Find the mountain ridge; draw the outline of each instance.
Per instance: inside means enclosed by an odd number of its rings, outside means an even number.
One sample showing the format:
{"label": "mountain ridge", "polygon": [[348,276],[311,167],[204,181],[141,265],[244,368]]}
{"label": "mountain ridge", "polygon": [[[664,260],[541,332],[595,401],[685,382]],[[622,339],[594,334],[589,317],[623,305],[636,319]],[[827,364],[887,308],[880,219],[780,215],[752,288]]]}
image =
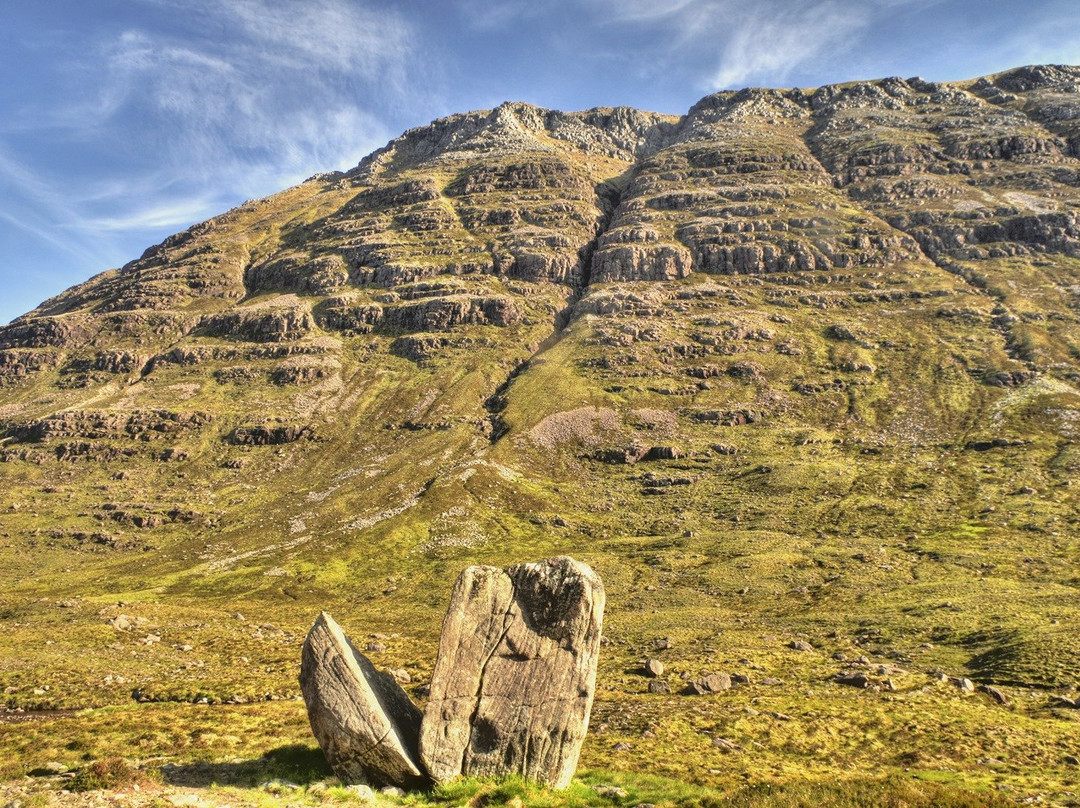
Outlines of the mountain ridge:
{"label": "mountain ridge", "polygon": [[[0,330],[0,558],[10,577],[0,596],[0,679],[9,707],[134,709],[129,702],[236,702],[293,694],[298,644],[319,609],[353,617],[356,633],[392,637],[384,660],[421,683],[430,673],[445,581],[470,562],[500,565],[569,553],[598,570],[609,593],[607,639],[585,765],[624,770],[634,763],[615,747],[633,743],[661,774],[713,784],[835,778],[853,767],[885,776],[910,768],[982,777],[981,759],[1014,755],[996,781],[1014,788],[1063,789],[1070,771],[1061,759],[1076,718],[1051,698],[1075,699],[1080,673],[1076,566],[1080,561],[1080,198],[1080,67],[1031,66],[959,83],[890,78],[803,90],[748,89],[706,95],[681,117],[617,107],[565,113],[512,102],[408,130],[346,172],[333,172],[200,223],[47,301]],[[705,703],[649,689],[637,670],[662,641],[668,691],[706,671],[727,670],[748,682]],[[1003,689],[1013,707],[968,698],[935,675]],[[754,756],[698,747],[701,735],[738,738]],[[116,626],[120,617],[150,621],[161,643]],[[864,672],[867,688],[836,684],[840,668]],[[796,721],[762,718],[761,704]],[[117,654],[132,665],[118,682]]]}

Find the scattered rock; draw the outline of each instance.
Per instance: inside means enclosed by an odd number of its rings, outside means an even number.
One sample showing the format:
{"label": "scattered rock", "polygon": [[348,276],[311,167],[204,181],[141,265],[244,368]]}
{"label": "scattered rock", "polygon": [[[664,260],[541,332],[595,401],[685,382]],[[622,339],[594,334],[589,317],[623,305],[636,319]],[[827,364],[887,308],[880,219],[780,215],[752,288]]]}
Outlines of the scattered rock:
{"label": "scattered rock", "polygon": [[643,668],[644,675],[655,678],[661,676],[664,672],[664,667],[663,663],[656,659],[650,658],[645,661]]}
{"label": "scattered rock", "polygon": [[788,643],[788,647],[796,651],[805,652],[813,651],[814,647],[808,642],[804,640],[794,640]]}
{"label": "scattered rock", "polygon": [[682,692],[687,695],[706,695],[725,691],[730,689],[732,685],[731,677],[725,673],[712,673],[689,683]]}
{"label": "scattered rock", "polygon": [[648,687],[648,692],[655,694],[669,694],[671,690],[670,686],[667,682],[659,680],[654,680],[649,682]]}
{"label": "scattered rock", "polygon": [[627,796],[626,790],[620,787],[611,785],[598,785],[593,787],[597,795],[604,799],[615,800],[621,799]]}
{"label": "scattered rock", "polygon": [[274,779],[260,784],[260,789],[274,795],[282,795],[299,789],[299,785],[291,782],[278,779]]}
{"label": "scattered rock", "polygon": [[990,696],[994,701],[1003,706],[1007,706],[1009,702],[1006,696],[1000,690],[993,686],[979,684],[977,690]]}
{"label": "scattered rock", "polygon": [[352,784],[347,786],[347,790],[357,801],[364,802],[372,802],[376,799],[374,793],[370,786],[363,784]]}
{"label": "scattered rock", "polygon": [[870,684],[870,678],[861,672],[844,671],[839,673],[834,677],[834,681],[839,684],[859,688],[867,688]]}

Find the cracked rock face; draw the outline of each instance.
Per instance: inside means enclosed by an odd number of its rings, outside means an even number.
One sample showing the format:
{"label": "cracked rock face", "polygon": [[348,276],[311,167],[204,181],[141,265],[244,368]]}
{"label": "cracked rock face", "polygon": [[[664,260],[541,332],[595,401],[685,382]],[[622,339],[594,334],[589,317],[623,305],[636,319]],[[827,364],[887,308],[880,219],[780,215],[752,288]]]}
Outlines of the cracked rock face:
{"label": "cracked rock face", "polygon": [[503,570],[485,566],[470,567],[461,574],[454,588],[444,624],[427,707],[421,728],[420,755],[433,779],[444,782],[459,775],[482,776],[517,774],[558,789],[568,785],[574,772],[588,724],[594,689],[605,596],[601,580],[589,567],[566,556],[536,563],[516,565]]}
{"label": "cracked rock face", "polygon": [[300,682],[313,732],[335,774],[345,782],[372,782],[378,785],[422,787],[429,782],[415,752],[422,714],[390,674],[380,672],[351,644],[335,621],[324,611],[310,631],[303,647]]}

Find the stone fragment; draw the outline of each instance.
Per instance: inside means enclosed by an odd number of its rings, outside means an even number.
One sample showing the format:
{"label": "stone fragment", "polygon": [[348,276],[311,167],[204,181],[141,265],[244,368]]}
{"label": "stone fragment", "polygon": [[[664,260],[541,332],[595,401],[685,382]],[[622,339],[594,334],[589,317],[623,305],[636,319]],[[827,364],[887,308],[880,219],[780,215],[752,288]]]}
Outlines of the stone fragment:
{"label": "stone fragment", "polygon": [[997,688],[990,685],[978,685],[977,690],[990,696],[994,701],[1003,706],[1007,706],[1009,702],[1004,693]]}
{"label": "stone fragment", "polygon": [[870,680],[865,673],[848,671],[837,673],[833,680],[839,684],[864,689],[870,686]]}
{"label": "stone fragment", "polygon": [[672,691],[668,683],[661,680],[654,680],[649,682],[648,687],[648,692],[655,694],[668,694]]}
{"label": "stone fragment", "polygon": [[727,674],[723,673],[711,673],[699,679],[688,683],[685,688],[681,691],[684,695],[706,695],[725,691],[730,689],[732,685],[731,677]]}
{"label": "stone fragment", "polygon": [[796,651],[805,652],[813,651],[814,647],[808,642],[804,640],[794,640],[788,643],[788,647]]}
{"label": "stone fragment", "polygon": [[556,788],[566,787],[574,773],[591,711],[605,597],[601,579],[587,566],[566,556],[536,563],[516,565],[503,570],[485,566],[468,567],[457,580],[444,623],[420,739],[420,753],[425,766],[436,782],[459,776],[495,776],[517,774]]}
{"label": "stone fragment", "polygon": [[706,691],[710,693],[715,693],[725,691],[730,689],[732,685],[731,677],[725,673],[713,673],[707,675],[701,680],[701,684]]}
{"label": "stone fragment", "polygon": [[664,664],[658,660],[650,658],[646,660],[643,666],[644,675],[655,678],[661,676],[664,671]]}
{"label": "stone fragment", "polygon": [[309,633],[303,647],[300,682],[313,732],[335,774],[344,781],[354,783],[368,781],[381,785],[423,787],[429,782],[417,753],[421,713],[391,676],[380,672],[351,644],[335,621],[323,611]]}

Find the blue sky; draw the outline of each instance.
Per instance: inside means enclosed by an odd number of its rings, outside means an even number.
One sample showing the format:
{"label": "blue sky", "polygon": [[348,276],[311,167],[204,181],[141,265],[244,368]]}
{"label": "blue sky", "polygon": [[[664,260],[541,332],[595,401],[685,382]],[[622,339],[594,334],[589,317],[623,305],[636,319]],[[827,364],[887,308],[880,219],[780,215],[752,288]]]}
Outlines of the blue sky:
{"label": "blue sky", "polygon": [[963,79],[1035,62],[1080,63],[1080,3],[1072,0],[421,0],[0,0],[0,324],[103,269],[121,265],[166,236],[251,198],[275,192],[320,171],[347,168],[403,130],[447,114],[519,100],[565,110],[620,104],[679,114],[708,92],[751,85],[809,87],[847,79],[919,75],[932,80]]}

